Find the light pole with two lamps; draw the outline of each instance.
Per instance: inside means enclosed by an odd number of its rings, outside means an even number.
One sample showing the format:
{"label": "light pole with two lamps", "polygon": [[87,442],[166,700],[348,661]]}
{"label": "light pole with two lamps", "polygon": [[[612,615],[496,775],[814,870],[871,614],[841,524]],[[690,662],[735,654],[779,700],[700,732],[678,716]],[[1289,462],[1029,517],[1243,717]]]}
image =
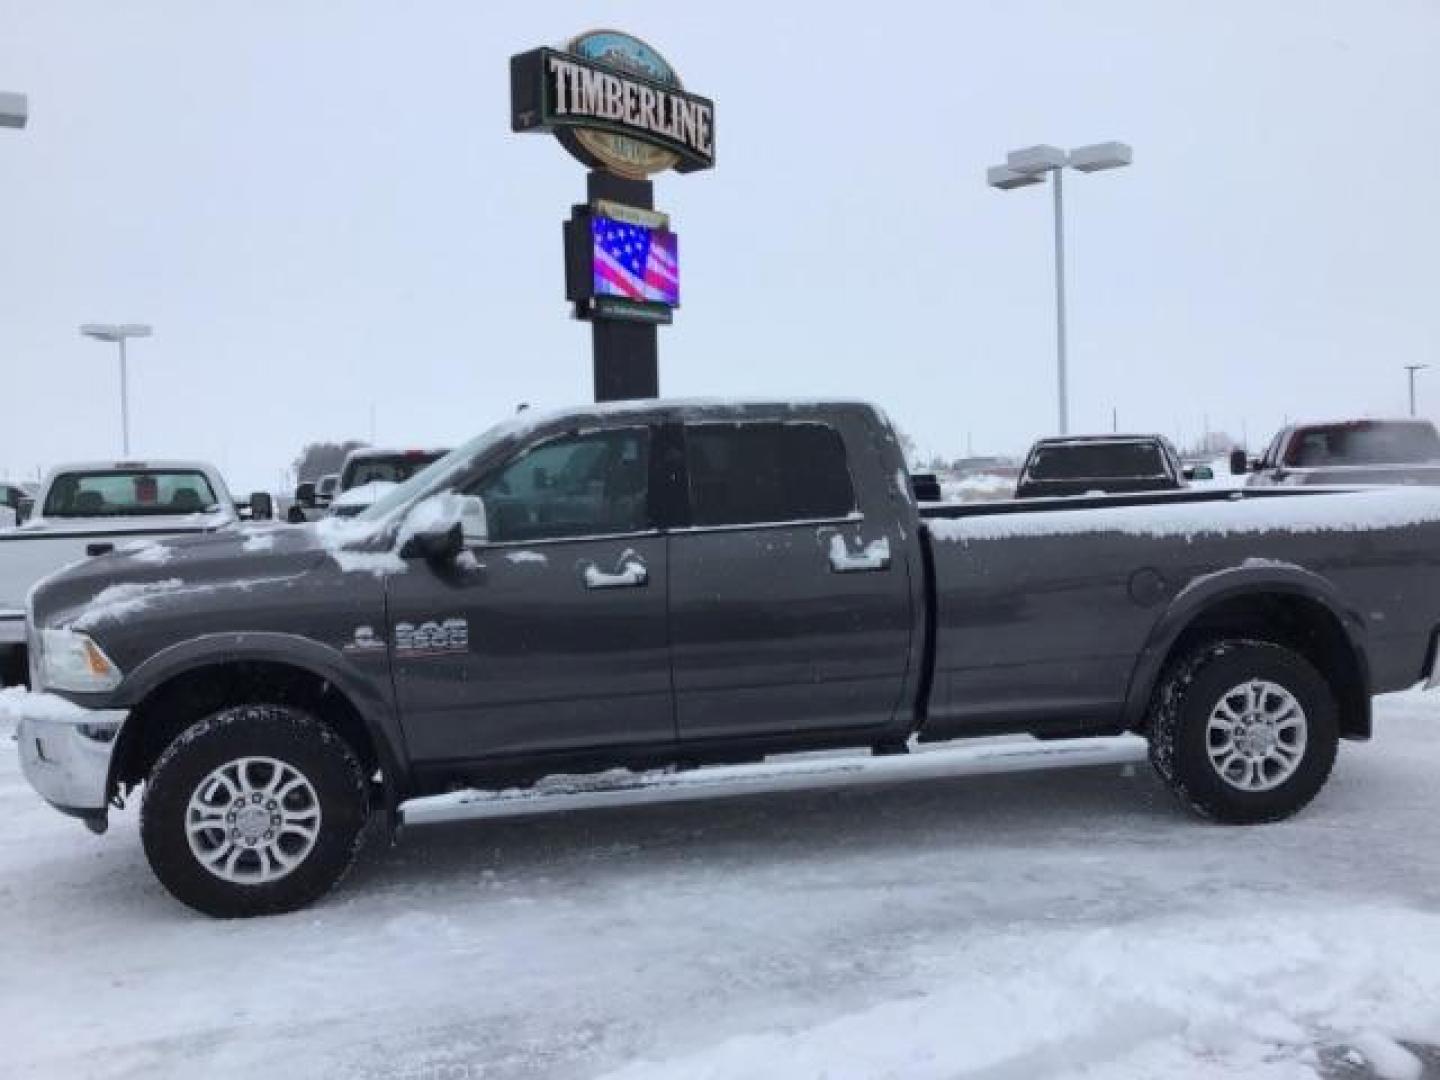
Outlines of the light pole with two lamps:
{"label": "light pole with two lamps", "polygon": [[1044,182],[1047,173],[1052,176],[1054,215],[1058,408],[1059,434],[1068,434],[1068,402],[1063,215],[1063,171],[1067,166],[1082,172],[1096,172],[1130,165],[1133,157],[1131,146],[1121,142],[1108,142],[1084,146],[1070,151],[1047,145],[1039,145],[1007,153],[1006,164],[990,167],[987,171],[987,183],[1000,190],[1009,190]]}
{"label": "light pole with two lamps", "polygon": [[103,341],[118,343],[120,363],[120,388],[122,443],[122,455],[128,458],[130,449],[128,410],[128,382],[126,341],[130,338],[150,337],[153,331],[151,326],[143,324],[97,324],[89,323],[79,327],[82,335]]}

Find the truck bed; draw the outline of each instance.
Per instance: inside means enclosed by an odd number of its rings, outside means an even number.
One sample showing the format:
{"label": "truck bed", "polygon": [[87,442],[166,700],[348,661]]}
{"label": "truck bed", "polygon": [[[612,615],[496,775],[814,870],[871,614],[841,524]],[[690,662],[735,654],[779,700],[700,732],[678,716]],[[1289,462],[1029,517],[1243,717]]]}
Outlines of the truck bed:
{"label": "truck bed", "polygon": [[1107,733],[1133,727],[1145,705],[1146,669],[1163,663],[1169,625],[1243,590],[1252,606],[1267,595],[1293,604],[1318,603],[1347,612],[1348,631],[1366,644],[1372,693],[1403,689],[1421,678],[1440,602],[1431,574],[1405,575],[1405,566],[1435,565],[1440,552],[1440,494],[1428,491],[1248,489],[1241,491],[1191,491],[1000,503],[928,506],[920,511],[934,582],[933,680],[920,737],[940,739],[992,730],[1029,730],[1038,734]]}

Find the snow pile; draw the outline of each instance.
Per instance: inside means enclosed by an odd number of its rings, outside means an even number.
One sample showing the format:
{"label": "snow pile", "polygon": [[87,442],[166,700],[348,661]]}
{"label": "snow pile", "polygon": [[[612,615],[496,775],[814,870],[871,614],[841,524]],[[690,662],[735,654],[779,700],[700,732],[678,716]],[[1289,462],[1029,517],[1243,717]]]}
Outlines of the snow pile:
{"label": "snow pile", "polygon": [[416,534],[459,521],[467,499],[455,491],[443,491],[421,500],[411,507],[389,548],[380,552],[355,549],[376,542],[387,523],[332,517],[326,518],[315,524],[316,533],[327,552],[345,572],[367,572],[378,576],[406,571],[407,565],[399,553]]}
{"label": "snow pile", "polygon": [[396,549],[377,551],[356,550],[356,548],[374,541],[378,531],[377,523],[349,518],[327,517],[314,524],[315,534],[328,554],[344,572],[370,573],[379,576],[393,572],[403,572],[406,568],[405,561],[399,557]]}
{"label": "snow pile", "polygon": [[1025,537],[1117,533],[1154,538],[1193,538],[1203,535],[1250,534],[1270,532],[1305,533],[1394,529],[1440,522],[1440,489],[1393,488],[1356,491],[1320,491],[1293,496],[1233,497],[1199,502],[1159,500],[1141,505],[1008,512],[949,519],[928,517],[927,522],[935,538],[960,543]]}
{"label": "snow pile", "polygon": [[173,550],[165,544],[152,541],[137,541],[119,546],[117,551],[136,561],[153,565],[163,565],[169,562],[173,557]]}
{"label": "snow pile", "polygon": [[957,479],[942,478],[941,482],[942,494],[945,502],[968,502],[1009,500],[1013,497],[1016,485],[1015,479],[991,474],[974,474]]}
{"label": "snow pile", "polygon": [[248,553],[259,553],[272,550],[274,546],[274,539],[273,532],[255,532],[247,536],[242,546],[243,550]]}
{"label": "snow pile", "polygon": [[1348,908],[1217,909],[1208,915],[1162,916],[1100,929],[996,931],[945,954],[916,961],[942,975],[934,989],[807,1026],[739,1035],[695,1052],[620,1068],[608,1080],[756,1080],[762,1078],[845,1080],[951,1078],[971,1075],[1132,1077],[1193,1076],[1202,1061],[1207,1077],[1310,1077],[1317,1042],[1357,1045],[1373,1065],[1404,1063],[1395,1035],[1440,1040],[1440,914],[1357,904]]}
{"label": "snow pile", "polygon": [[336,496],[331,503],[331,507],[369,506],[398,485],[394,481],[376,480],[347,490]]}
{"label": "snow pile", "polygon": [[178,591],[185,583],[177,577],[149,582],[128,582],[106,587],[91,600],[73,623],[74,628],[80,630],[92,629],[104,623],[124,620],[145,609],[157,596]]}
{"label": "snow pile", "polygon": [[509,562],[516,564],[528,563],[541,564],[548,564],[548,558],[544,553],[528,550],[518,550],[507,553],[505,557]]}

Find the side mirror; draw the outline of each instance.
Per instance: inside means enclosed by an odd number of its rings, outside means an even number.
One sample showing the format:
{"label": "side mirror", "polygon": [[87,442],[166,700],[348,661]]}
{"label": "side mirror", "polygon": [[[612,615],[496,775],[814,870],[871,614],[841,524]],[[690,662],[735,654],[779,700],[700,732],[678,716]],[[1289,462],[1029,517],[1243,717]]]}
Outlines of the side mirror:
{"label": "side mirror", "polygon": [[460,520],[463,542],[466,547],[482,546],[488,542],[488,519],[483,500],[477,496],[463,496],[460,503]]}
{"label": "side mirror", "polygon": [[315,508],[316,502],[316,491],[314,482],[302,482],[295,488],[295,502],[307,509]]}
{"label": "side mirror", "polygon": [[251,492],[249,500],[250,518],[256,521],[274,519],[274,502],[270,493],[262,491]]}
{"label": "side mirror", "polygon": [[1231,452],[1229,459],[1229,468],[1231,475],[1242,475],[1251,470],[1251,463],[1247,458],[1245,451],[1241,449],[1236,449]]}
{"label": "side mirror", "polygon": [[402,529],[401,557],[422,558],[432,561],[446,561],[454,558],[469,547],[482,545],[488,541],[487,519],[483,501],[477,496],[458,496],[453,493],[446,493],[424,500],[416,506]]}
{"label": "side mirror", "polygon": [[403,545],[400,553],[403,558],[422,558],[428,561],[440,562],[454,559],[466,548],[461,524],[457,521],[447,526],[437,526],[418,531],[410,535]]}
{"label": "side mirror", "polygon": [[16,524],[23,524],[33,514],[35,502],[34,498],[30,497],[23,497],[18,500],[15,510],[16,516]]}

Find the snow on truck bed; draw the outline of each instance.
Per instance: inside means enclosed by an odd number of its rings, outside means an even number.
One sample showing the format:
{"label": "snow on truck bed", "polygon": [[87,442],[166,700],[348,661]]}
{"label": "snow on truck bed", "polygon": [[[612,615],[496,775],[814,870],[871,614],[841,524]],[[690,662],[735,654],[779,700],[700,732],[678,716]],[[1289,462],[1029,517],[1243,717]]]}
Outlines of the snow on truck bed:
{"label": "snow on truck bed", "polygon": [[1361,531],[1440,523],[1440,489],[1391,487],[1242,496],[1238,493],[1205,500],[1158,497],[1138,505],[1104,505],[1104,496],[1085,507],[1019,509],[1024,503],[1006,504],[1003,510],[956,517],[926,516],[926,522],[936,539],[962,542],[1035,536],[1074,535],[1112,532],[1145,537],[1190,539],[1203,535],[1250,534],[1269,532],[1311,533],[1331,531]]}
{"label": "snow on truck bed", "polygon": [[[340,889],[319,906],[290,916],[227,924],[193,915],[170,900],[143,864],[132,806],[101,839],[44,806],[22,781],[13,752],[0,753],[0,902],[9,931],[0,945],[0,1073],[7,1077],[608,1077],[626,1080],[764,1078],[1328,1077],[1419,1075],[1409,1050],[1440,1042],[1440,696],[1405,694],[1380,700],[1374,742],[1344,745],[1332,782],[1310,810],[1288,824],[1250,829],[1209,826],[1187,817],[1148,771],[1139,741],[1037,744],[1021,740],[925,752],[916,779],[816,758],[835,775],[792,787],[735,768],[711,777],[728,799],[693,791],[681,802],[615,801],[610,809],[410,827],[397,848],[372,847]],[[602,783],[552,783],[548,795],[581,793]],[[18,699],[0,694],[0,731]],[[463,796],[430,804],[453,817]],[[1030,769],[1063,760],[1073,747],[1075,768]]]}

